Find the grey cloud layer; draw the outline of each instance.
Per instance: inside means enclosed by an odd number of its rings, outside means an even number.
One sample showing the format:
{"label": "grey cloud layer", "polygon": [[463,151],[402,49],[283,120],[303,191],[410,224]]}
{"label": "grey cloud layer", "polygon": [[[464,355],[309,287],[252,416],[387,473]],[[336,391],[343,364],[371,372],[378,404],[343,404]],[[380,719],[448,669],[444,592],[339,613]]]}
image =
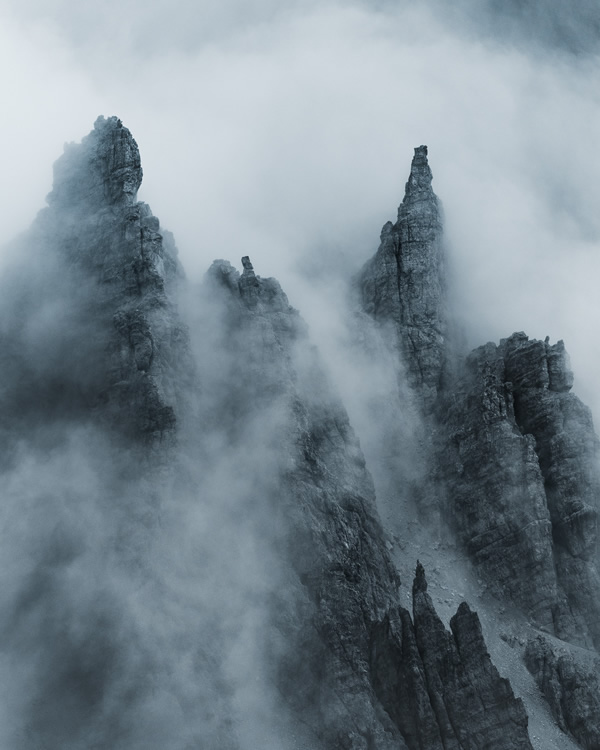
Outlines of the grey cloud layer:
{"label": "grey cloud layer", "polygon": [[[277,10],[269,2],[221,6],[181,3],[174,14],[161,1],[143,7],[132,1],[115,14],[111,3],[90,9],[65,1],[24,10],[8,5],[2,47],[7,110],[14,114],[4,122],[2,196],[7,237],[24,228],[50,188],[49,167],[65,139],[78,139],[99,113],[118,114],[135,133],[142,150],[146,175],[141,194],[176,236],[188,274],[199,278],[213,258],[250,254],[262,275],[277,275],[314,328],[339,310],[328,287],[316,298],[315,274],[323,270],[341,277],[352,272],[376,249],[379,227],[393,215],[402,193],[406,165],[415,144],[429,143],[436,190],[444,202],[460,306],[473,343],[510,334],[518,327],[537,337],[566,338],[583,397],[596,403],[593,373],[600,363],[586,342],[599,312],[595,287],[598,265],[600,175],[594,155],[600,151],[600,103],[597,96],[598,58],[558,54],[548,35],[546,48],[507,44],[508,35],[481,33],[480,19],[499,30],[505,17],[527,37],[550,25],[584,40],[595,23],[593,6],[584,2],[569,6],[530,3],[520,8],[486,5],[490,15],[463,2],[452,19],[433,4],[400,6],[339,3],[316,8],[312,2],[291,3]],[[195,37],[184,45],[181,33]]]}

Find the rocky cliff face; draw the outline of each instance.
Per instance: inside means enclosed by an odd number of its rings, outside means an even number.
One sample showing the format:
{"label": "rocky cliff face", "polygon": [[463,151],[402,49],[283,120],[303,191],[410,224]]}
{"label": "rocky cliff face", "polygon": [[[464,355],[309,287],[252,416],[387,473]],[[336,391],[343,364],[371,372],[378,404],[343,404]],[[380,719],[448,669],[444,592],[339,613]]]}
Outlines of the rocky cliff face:
{"label": "rocky cliff face", "polygon": [[[167,293],[182,275],[170,234],[160,231],[159,223],[148,206],[135,200],[142,178],[139,150],[131,134],[116,117],[99,118],[90,134],[79,144],[69,144],[54,167],[54,187],[48,198],[48,207],[41,211],[29,233],[22,240],[21,254],[28,258],[25,271],[16,269],[17,279],[7,283],[6,295],[13,305],[6,312],[4,334],[20,361],[27,359],[27,346],[37,354],[39,369],[44,372],[44,382],[25,383],[27,393],[22,396],[14,393],[6,400],[21,413],[33,390],[43,395],[44,402],[70,409],[76,402],[136,440],[151,441],[173,434],[181,382],[190,376],[190,364],[187,358],[187,334]],[[44,339],[60,342],[61,350],[45,353]],[[55,336],[57,322],[64,326],[64,336]],[[15,319],[15,309],[26,311]]]}
{"label": "rocky cliff face", "polygon": [[[5,578],[4,666],[10,676],[26,657],[35,697],[15,702],[28,730],[6,734],[18,748],[155,747],[247,750],[260,746],[330,750],[525,750],[532,747],[524,704],[490,659],[479,617],[464,600],[446,627],[434,605],[421,563],[407,557],[400,562],[415,570],[411,612],[404,606],[397,551],[379,516],[373,481],[354,429],[303,323],[276,280],[258,276],[247,256],[240,273],[226,260],[215,261],[200,288],[185,287],[201,312],[188,314],[191,337],[175,302],[185,283],[172,240],[136,195],[142,176],[138,146],[120,120],[100,118],[82,144],[69,146],[55,167],[55,186],[22,246],[22,257],[5,284],[2,337],[4,475],[16,508],[35,491],[22,478],[22,450],[10,444],[28,445],[36,462],[49,461],[56,436],[84,435],[101,470],[78,481],[76,511],[110,530],[95,538],[88,523],[74,530],[62,508],[72,495],[54,475],[52,542],[40,531],[42,553],[29,552],[31,575]],[[417,429],[431,476],[417,490],[429,497],[497,601],[515,608],[516,636],[526,663],[560,728],[588,749],[596,746],[593,712],[598,689],[589,672],[556,653],[552,633],[569,649],[598,647],[596,440],[589,413],[570,391],[572,381],[563,345],[529,341],[523,333],[475,351],[455,367],[445,289],[441,206],[432,190],[426,147],[417,148],[397,222],[384,227],[381,246],[356,282],[363,313],[398,358],[398,379],[407,376],[424,422]],[[112,447],[94,455],[98,430]],[[61,460],[74,466],[71,447]],[[579,709],[572,687],[589,708]],[[94,595],[79,594],[84,581]]]}
{"label": "rocky cliff face", "polygon": [[432,175],[427,158],[427,146],[416,147],[404,198],[399,208],[396,223],[386,222],[381,233],[381,244],[376,254],[363,268],[357,281],[363,309],[381,325],[389,327],[404,363],[410,382],[422,399],[426,410],[433,405],[443,380],[448,352],[445,343],[448,331],[448,317],[446,309],[446,279],[441,206],[432,188]]}
{"label": "rocky cliff face", "polygon": [[469,554],[499,596],[507,595],[533,620],[559,636],[587,646],[598,644],[597,625],[598,586],[596,568],[598,545],[596,533],[598,506],[597,438],[594,433],[589,411],[570,391],[572,380],[562,342],[550,347],[549,342],[531,341],[523,334],[515,334],[496,347],[491,343],[473,352],[467,360],[464,376],[441,409],[447,437],[441,448],[449,490],[449,511]]}
{"label": "rocky cliff face", "polygon": [[[399,579],[390,558],[386,539],[377,515],[372,482],[342,404],[337,400],[307,339],[306,328],[275,280],[258,278],[248,258],[244,258],[241,276],[225,261],[216,261],[209,273],[210,284],[222,290],[226,300],[227,338],[244,364],[244,377],[233,378],[258,410],[280,402],[278,445],[281,468],[271,512],[281,514],[283,529],[281,557],[290,564],[288,591],[296,591],[294,600],[277,601],[288,647],[277,668],[278,686],[299,719],[313,729],[314,739],[326,748],[404,748],[483,747],[495,737],[496,748],[529,747],[526,714],[510,688],[491,665],[476,615],[462,607],[452,624],[453,635],[447,633],[427,594],[423,568],[419,567],[415,585],[414,624],[408,611],[398,606]],[[236,405],[243,398],[234,391],[226,397]],[[478,691],[486,695],[483,706],[479,704]]]}
{"label": "rocky cliff face", "polygon": [[[571,391],[573,380],[563,342],[551,345],[517,333],[497,344],[486,343],[455,364],[438,383],[434,393],[423,379],[413,378],[413,387],[425,399],[430,451],[429,463],[435,475],[436,503],[490,594],[499,602],[516,607],[533,626],[563,639],[563,656],[559,658],[548,640],[530,635],[524,659],[544,693],[561,728],[566,729],[586,747],[594,745],[595,723],[578,704],[594,705],[598,698],[596,682],[574,665],[570,650],[575,646],[592,649],[587,658],[592,660],[598,648],[598,556],[597,522],[600,497],[599,486],[598,443],[589,411]],[[423,355],[414,348],[414,340],[431,339],[432,332],[452,329],[440,279],[444,262],[430,248],[443,246],[441,224],[437,224],[420,256],[425,268],[416,300],[408,268],[404,287],[394,285],[402,251],[399,224],[385,226],[380,249],[361,271],[362,310],[377,322],[392,322],[400,338],[401,366],[416,374],[423,368]],[[417,150],[399,217],[405,220],[404,236],[424,238],[421,217],[404,210],[421,175],[427,216],[437,215],[437,201],[430,188],[431,177],[422,147]],[[451,341],[441,336],[430,373],[444,372],[443,363],[457,356]],[[402,326],[408,318],[421,328],[420,338]],[[428,318],[422,315],[424,302],[432,308]]]}

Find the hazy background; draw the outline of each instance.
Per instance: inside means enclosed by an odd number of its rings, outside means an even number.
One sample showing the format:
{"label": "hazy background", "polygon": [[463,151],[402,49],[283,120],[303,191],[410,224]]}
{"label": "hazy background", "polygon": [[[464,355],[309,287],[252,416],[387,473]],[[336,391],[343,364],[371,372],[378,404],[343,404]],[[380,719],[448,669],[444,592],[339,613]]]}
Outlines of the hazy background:
{"label": "hazy background", "polygon": [[575,371],[577,392],[600,413],[600,389],[595,382],[600,356],[596,333],[600,302],[597,290],[600,267],[600,114],[599,13],[596,2],[457,2],[449,9],[442,3],[242,0],[168,2],[164,0],[91,3],[3,0],[0,12],[0,72],[4,114],[0,126],[0,195],[6,239],[26,228],[51,188],[51,167],[65,141],[80,140],[100,113],[120,116],[139,142],[146,177],[139,195],[174,233],[189,277],[200,278],[213,258],[251,256],[258,274],[278,277],[322,344],[336,328],[343,281],[376,250],[381,224],[395,217],[415,145],[428,144],[436,191],[444,203],[455,277],[457,305],[473,345],[521,330],[535,337],[565,338]]}
{"label": "hazy background", "polygon": [[[368,354],[348,365],[345,295],[349,278],[377,248],[381,225],[396,216],[415,145],[428,144],[436,191],[444,203],[456,309],[473,345],[523,330],[536,337],[565,338],[576,373],[576,388],[600,418],[598,321],[600,254],[600,157],[599,15],[593,3],[458,1],[449,10],[444,3],[241,0],[63,2],[0,0],[0,78],[3,116],[0,122],[0,194],[4,241],[27,229],[52,186],[52,166],[67,141],[81,141],[99,114],[119,116],[139,141],[145,177],[140,196],[175,235],[188,276],[199,281],[213,258],[251,256],[258,275],[274,275],[308,322],[343,396],[373,469],[389,434],[371,415],[373,400],[385,411],[395,384],[395,363]],[[112,450],[95,431],[70,433],[49,453],[23,451],[6,483],[2,585],[0,629],[8,646],[0,655],[1,735],[18,732],[23,714],[38,718],[18,747],[33,748],[36,737],[54,733],[58,747],[77,746],[77,732],[126,731],[144,747],[202,734],[204,718],[194,709],[215,686],[196,677],[212,668],[199,657],[196,633],[210,631],[216,613],[227,659],[222,666],[235,688],[230,698],[240,717],[245,747],[301,747],[284,722],[278,726],[262,642],[273,639],[265,621],[266,603],[280,584],[266,528],[270,509],[260,505],[277,473],[277,453],[264,439],[276,434],[277,414],[250,419],[236,443],[216,428],[206,431],[200,459],[190,459],[195,494],[172,487],[159,502],[144,483],[128,485],[112,477]],[[211,306],[191,327],[205,398],[219,412],[240,362],[224,353],[217,313]],[[36,344],[62,340],[72,315],[56,316],[56,307],[31,304],[23,315],[36,321],[26,353],[47,375],[48,367]],[[98,698],[79,689],[96,681],[112,686],[95,725],[86,716]],[[412,443],[414,423],[404,412],[398,444]],[[4,294],[2,324],[13,335],[10,294]],[[61,284],[48,281],[47,295],[62,310]],[[34,275],[43,291],[47,275],[40,261]],[[88,633],[99,633],[86,663]],[[51,344],[44,349],[53,364],[56,353]],[[130,712],[122,701],[132,695]]]}

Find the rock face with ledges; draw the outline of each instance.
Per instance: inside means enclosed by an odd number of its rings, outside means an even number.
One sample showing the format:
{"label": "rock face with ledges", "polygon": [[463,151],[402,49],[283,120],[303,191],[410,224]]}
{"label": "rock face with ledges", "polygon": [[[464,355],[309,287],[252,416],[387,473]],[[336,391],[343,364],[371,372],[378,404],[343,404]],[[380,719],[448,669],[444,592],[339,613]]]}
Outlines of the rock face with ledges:
{"label": "rock face with ledges", "polygon": [[[437,613],[420,563],[413,584],[412,613],[400,605],[400,581],[378,513],[373,482],[357,437],[301,319],[276,280],[258,276],[247,256],[239,273],[228,261],[215,261],[202,287],[201,324],[194,329],[197,358],[192,362],[189,334],[175,307],[177,289],[185,283],[172,239],[136,194],[143,177],[137,143],[117,118],[99,118],[91,134],[57,161],[53,192],[22,244],[24,262],[4,283],[1,304],[3,389],[0,398],[3,471],[18,440],[30,440],[33,455],[46,461],[62,424],[67,437],[72,425],[104,447],[97,464],[110,478],[93,475],[98,487],[86,511],[109,526],[106,538],[96,539],[91,523],[77,529],[83,551],[61,560],[48,585],[48,555],[34,556],[38,567],[17,597],[21,613],[38,607],[44,631],[63,633],[70,600],[69,580],[92,580],[90,598],[77,599],[82,617],[63,651],[44,641],[34,704],[50,706],[37,716],[32,738],[47,747],[66,746],[60,685],[70,701],[81,681],[91,694],[75,701],[78,732],[112,748],[120,731],[103,708],[117,661],[132,698],[126,712],[112,694],[114,710],[135,724],[134,737],[148,737],[144,721],[154,713],[154,690],[175,691],[180,727],[161,722],[161,744],[173,747],[248,748],[256,715],[276,708],[283,738],[305,750],[530,750],[525,709],[490,659],[478,615],[463,601],[447,629]],[[441,207],[432,189],[426,146],[417,147],[396,223],[384,226],[381,246],[356,281],[362,311],[398,358],[398,378],[407,374],[422,421],[415,430],[428,477],[415,470],[410,479],[451,527],[489,591],[542,629],[591,651],[599,637],[597,441],[588,411],[570,391],[572,379],[563,345],[530,340],[523,334],[477,349],[457,368],[446,301]],[[588,750],[596,746],[597,681],[568,644],[564,653],[547,637],[530,640],[524,657],[559,725]],[[169,646],[167,633],[175,633],[175,661],[147,644]],[[102,589],[114,583],[116,594],[96,617]],[[101,623],[110,645],[88,646]],[[52,508],[69,518],[74,515],[58,495]],[[393,476],[398,494],[404,493],[402,466]],[[163,525],[178,532],[175,539],[162,539]],[[147,696],[135,688],[151,675]],[[118,452],[124,456],[117,471],[111,463]],[[138,649],[137,630],[149,638]],[[108,652],[110,670],[97,659]]]}
{"label": "rock face with ledges", "polygon": [[385,547],[385,538],[376,513],[373,485],[343,406],[335,396],[307,338],[306,327],[275,280],[257,277],[249,259],[244,257],[241,275],[227,261],[216,261],[207,275],[207,284],[224,306],[224,334],[235,355],[227,380],[237,385],[228,390],[219,413],[235,434],[241,413],[244,420],[265,419],[273,431],[272,448],[279,471],[271,496],[264,498],[270,516],[279,521],[281,550],[288,595],[276,597],[277,622],[285,635],[286,649],[272,676],[297,718],[311,730],[314,744],[326,748],[404,748],[401,734],[376,700],[369,678],[369,636],[371,624],[389,609],[397,594],[399,580]]}
{"label": "rock face with ledges", "polygon": [[[557,579],[567,598],[569,611],[577,621],[577,628],[588,643],[600,648],[600,580],[597,569],[600,558],[598,534],[598,517],[600,509],[600,481],[598,439],[594,432],[590,410],[570,391],[573,381],[563,342],[551,346],[548,342],[530,340],[523,334],[515,334],[503,343],[507,379],[513,383],[516,422],[524,434],[533,436],[543,478],[547,504],[552,525],[553,548]],[[574,635],[564,621],[565,615],[558,613],[555,632],[562,636]]]}
{"label": "rock face with ledges", "polygon": [[528,720],[522,702],[514,696],[508,680],[501,678],[488,655],[477,615],[463,602],[450,622],[451,632],[447,631],[437,614],[427,588],[424,569],[418,563],[413,588],[413,621],[407,611],[401,608],[394,609],[375,630],[372,648],[372,666],[376,690],[387,711],[400,727],[410,750],[425,748],[433,750],[475,749],[488,747],[529,750],[531,746],[527,732]]}
{"label": "rock face with ledges", "polygon": [[[282,473],[272,500],[274,513],[281,513],[289,559],[287,592],[296,592],[292,600],[278,601],[277,607],[289,648],[277,667],[279,689],[303,723],[309,725],[324,748],[379,748],[438,750],[447,747],[484,748],[494,741],[497,748],[529,748],[526,712],[490,663],[476,616],[462,606],[453,622],[454,636],[446,632],[427,593],[423,569],[419,566],[415,588],[414,625],[409,613],[398,605],[398,579],[376,511],[372,484],[343,406],[332,392],[314,351],[309,347],[306,328],[275,280],[258,278],[248,258],[243,258],[241,275],[226,261],[216,261],[208,275],[210,286],[223,290],[228,341],[234,346],[244,370],[234,379],[256,409],[265,410],[277,403],[280,417],[276,444]],[[228,402],[237,404],[241,397],[228,392]]]}
{"label": "rock face with ledges", "polygon": [[513,391],[505,376],[505,366],[501,351],[491,343],[474,351],[467,359],[464,376],[456,385],[440,413],[444,414],[444,429],[440,436],[439,455],[447,491],[448,512],[459,539],[488,585],[497,597],[507,596],[538,623],[552,629],[558,593],[553,556],[551,523],[533,437],[521,434],[515,419]]}
{"label": "rock face with ledges", "polygon": [[501,342],[498,348],[491,343],[474,351],[467,360],[463,376],[440,409],[445,428],[439,451],[447,482],[449,510],[463,544],[497,597],[507,596],[538,624],[554,633],[582,645],[598,644],[598,609],[600,597],[596,565],[598,558],[597,522],[599,490],[597,443],[589,411],[570,390],[572,379],[562,341],[552,347],[548,342],[530,340],[520,332]]}
{"label": "rock face with ledges", "polygon": [[365,264],[356,281],[363,310],[382,326],[391,329],[394,343],[398,347],[410,380],[427,410],[432,406],[443,381],[446,362],[446,340],[448,329],[445,264],[442,240],[443,230],[441,205],[431,186],[432,175],[427,158],[427,146],[416,147],[403,200],[399,208],[396,224],[389,222],[383,227],[380,246],[374,257]]}
{"label": "rock face with ledges", "polygon": [[[35,321],[37,337],[56,338],[51,330],[44,334],[43,325],[52,326],[64,307],[74,329],[73,344],[56,358],[57,375],[70,405],[75,400],[122,432],[141,441],[153,441],[172,434],[182,393],[181,382],[190,378],[191,368],[187,347],[187,333],[167,292],[182,276],[171,234],[163,232],[147,205],[136,200],[142,176],[138,146],[129,131],[116,117],[99,118],[90,134],[79,144],[69,144],[54,168],[55,183],[46,207],[22,241],[24,255],[30,254],[39,275],[30,272],[15,285],[23,303],[31,297],[54,311],[54,320]],[[13,333],[27,342],[27,335],[16,320]],[[30,388],[49,391],[55,385],[47,380]],[[48,393],[47,400],[60,401],[62,395]]]}
{"label": "rock face with ledges", "polygon": [[[451,527],[486,590],[505,605],[516,606],[532,625],[564,639],[566,654],[572,646],[598,650],[599,645],[600,601],[598,514],[600,506],[600,476],[598,446],[590,412],[571,391],[573,379],[563,341],[553,345],[516,333],[497,344],[487,343],[463,358],[448,332],[453,330],[445,299],[442,226],[438,203],[431,190],[431,176],[424,147],[417,148],[397,224],[388,223],[383,229],[380,248],[358,277],[359,309],[377,323],[397,352],[399,379],[406,369],[415,395],[425,404],[423,425],[415,428],[415,441],[422,443],[430,471],[421,481],[420,490]],[[562,716],[557,706],[568,703],[572,715],[578,700],[595,705],[596,686],[581,669],[567,669],[565,660],[550,659],[548,648],[539,659],[529,647],[528,663],[539,680],[557,718]],[[581,728],[587,720],[578,717],[578,731],[568,730],[588,747],[594,744]],[[430,726],[430,719],[414,705],[424,727]],[[446,727],[445,703],[438,711]],[[564,729],[568,725],[563,716],[558,723]],[[446,742],[455,742],[448,729]]]}

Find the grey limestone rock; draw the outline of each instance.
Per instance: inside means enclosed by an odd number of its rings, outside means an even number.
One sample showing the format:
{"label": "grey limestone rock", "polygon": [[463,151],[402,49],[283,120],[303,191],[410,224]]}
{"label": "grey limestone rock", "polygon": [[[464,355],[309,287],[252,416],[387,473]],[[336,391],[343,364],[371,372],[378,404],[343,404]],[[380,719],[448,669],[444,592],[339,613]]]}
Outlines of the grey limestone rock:
{"label": "grey limestone rock", "polygon": [[[420,480],[420,493],[445,517],[489,594],[498,600],[513,606],[533,624],[575,645],[598,649],[600,613],[598,522],[600,491],[598,444],[589,411],[571,391],[573,379],[563,341],[553,345],[516,333],[496,345],[488,342],[464,358],[458,350],[446,303],[441,210],[432,189],[426,147],[417,148],[396,225],[389,222],[382,229],[380,250],[366,263],[357,280],[361,310],[374,320],[397,355],[399,379],[406,370],[410,384],[425,406],[422,430],[415,429],[416,439],[423,443],[431,475]],[[458,739],[448,718],[448,703],[432,698],[442,740],[450,748]],[[437,639],[438,646],[430,649],[433,661],[450,648],[439,626],[431,625],[419,642],[417,613],[414,622],[421,655],[428,639]],[[595,684],[580,670],[571,671],[565,694],[575,691],[581,698]],[[417,701],[413,709],[426,733],[431,721]],[[398,614],[392,625],[410,651]],[[426,596],[418,595],[422,612],[430,612]],[[430,684],[436,670],[424,664]],[[436,682],[434,696],[444,692]],[[529,648],[529,664],[535,661]]]}
{"label": "grey limestone rock", "polygon": [[[21,240],[28,277],[20,277],[7,294],[20,297],[13,306],[26,305],[29,297],[37,299],[37,307],[29,307],[33,314],[44,305],[54,308],[54,316],[38,323],[43,338],[43,325],[52,326],[63,307],[73,333],[64,328],[65,351],[53,358],[59,368],[56,379],[71,385],[65,399],[89,410],[122,432],[144,441],[153,441],[173,434],[177,410],[181,415],[182,380],[189,379],[192,370],[187,347],[187,332],[167,291],[182,277],[176,250],[169,233],[161,233],[159,223],[145,203],[136,202],[142,174],[138,147],[129,130],[115,117],[99,117],[92,132],[78,144],[68,144],[54,168],[54,187],[48,198],[48,207],[41,211],[29,233]],[[25,341],[23,316],[14,323],[13,336],[20,338],[19,349]],[[45,371],[45,383],[31,384],[30,390],[52,388],[52,375]],[[48,399],[58,403],[59,394],[48,395]],[[46,338],[61,341],[49,331]]]}
{"label": "grey limestone rock", "polygon": [[307,338],[307,328],[275,280],[257,277],[248,258],[244,258],[241,276],[227,261],[215,261],[206,278],[209,286],[223,294],[226,339],[236,352],[231,365],[236,369],[229,381],[239,385],[226,393],[227,405],[218,406],[221,420],[232,410],[232,431],[243,413],[245,421],[276,411],[276,450],[279,474],[270,503],[272,518],[279,518],[283,531],[280,560],[289,578],[287,589],[292,599],[277,597],[277,622],[287,645],[273,677],[297,718],[310,727],[316,740],[326,748],[364,749],[372,747],[393,750],[405,747],[402,736],[376,699],[369,675],[369,646],[371,626],[392,606],[400,582],[386,550],[384,534],[377,516],[372,482],[343,406],[336,397]]}
{"label": "grey limestone rock", "polygon": [[408,612],[398,605],[398,579],[376,511],[372,483],[344,409],[333,392],[308,340],[306,328],[275,280],[258,277],[247,257],[241,275],[225,261],[216,261],[208,274],[209,283],[224,294],[228,337],[244,367],[236,379],[243,394],[227,394],[229,405],[248,398],[254,409],[265,410],[278,400],[285,413],[276,443],[282,458],[280,479],[271,502],[283,518],[284,542],[290,566],[288,592],[295,591],[294,599],[278,602],[279,619],[289,648],[282,657],[276,674],[279,687],[295,714],[311,727],[324,748],[403,748],[429,750],[448,748],[529,748],[526,714],[490,663],[476,616],[463,608],[458,613],[453,636],[445,631],[425,590],[424,572],[419,568],[415,588],[414,625]]}
{"label": "grey limestone rock", "polygon": [[507,596],[534,621],[561,637],[586,645],[598,644],[599,603],[597,522],[599,495],[597,454],[598,446],[589,411],[570,390],[572,379],[562,341],[553,346],[518,333],[496,345],[489,344],[474,351],[468,358],[463,375],[440,408],[445,428],[440,441],[439,455],[447,481],[449,514],[467,551],[497,597]]}
{"label": "grey limestone rock", "polygon": [[399,608],[389,613],[374,634],[372,649],[372,666],[376,689],[389,714],[400,727],[410,750],[442,750],[488,748],[529,750],[528,721],[522,702],[514,696],[508,680],[500,677],[488,654],[477,615],[463,601],[451,621],[451,632],[447,631],[437,614],[427,590],[424,568],[418,563],[413,588],[413,621],[407,611]]}
{"label": "grey limestone rock", "polygon": [[496,597],[506,596],[537,622],[549,628],[553,628],[553,613],[558,594],[553,555],[550,514],[547,507],[543,481],[533,439],[521,433],[515,419],[512,387],[506,381],[503,354],[491,343],[477,349],[468,357],[462,379],[456,383],[441,411],[445,427],[439,434],[439,459],[447,490],[447,512],[460,541]]}
{"label": "grey limestone rock", "polygon": [[419,394],[426,410],[431,409],[443,381],[446,364],[446,341],[448,329],[445,264],[441,205],[431,186],[432,175],[428,162],[426,145],[416,148],[403,200],[399,208],[396,224],[389,222],[382,229],[380,246],[374,257],[365,264],[356,281],[362,309],[381,325],[391,328],[397,346],[405,364],[411,383]]}
{"label": "grey limestone rock", "polygon": [[560,728],[574,737],[584,750],[597,750],[600,746],[600,660],[597,653],[572,648],[564,642],[553,641],[541,634],[528,641],[525,652],[525,664],[534,677]]}
{"label": "grey limestone rock", "polygon": [[[130,469],[129,478],[143,476],[137,498],[159,474],[147,469],[159,452],[169,458],[177,435],[187,452],[154,495],[182,487],[191,474],[179,470],[187,460],[208,467],[219,450],[233,457],[226,467],[258,459],[251,476],[216,478],[245,491],[232,521],[224,510],[215,517],[251,530],[273,562],[273,587],[261,592],[261,666],[292,727],[316,750],[528,750],[527,718],[522,704],[491,662],[477,615],[463,602],[446,628],[436,612],[420,564],[414,581],[412,615],[400,605],[399,578],[377,510],[373,483],[357,437],[313,346],[306,326],[276,280],[257,275],[248,257],[242,258],[242,274],[224,260],[214,262],[201,289],[208,309],[206,329],[195,332],[215,345],[205,362],[191,360],[188,332],[172,300],[183,277],[172,238],[137,196],[142,177],[139,149],[118,118],[100,119],[81,144],[68,146],[55,167],[55,186],[22,247],[32,262],[5,282],[2,304],[2,365],[6,383],[1,404],[6,425],[21,424],[21,434],[38,434],[38,423],[97,421],[150,461]],[[432,187],[426,147],[417,148],[396,224],[385,225],[380,248],[357,280],[363,312],[373,319],[401,359],[435,436],[428,448],[438,449],[431,473],[444,480],[446,493],[438,498],[470,556],[497,595],[509,599],[538,624],[562,636],[597,643],[597,604],[586,600],[595,589],[597,477],[590,467],[598,449],[588,412],[569,391],[572,381],[563,346],[531,341],[521,335],[476,350],[451,386],[441,209]],[[224,632],[217,612],[206,616],[197,634],[182,630],[185,654],[202,665],[204,706],[186,706],[184,716],[207,716],[207,747],[236,748],[235,701],[221,663]],[[528,659],[562,726],[582,741],[582,719],[570,703],[571,673],[550,656],[530,647]],[[144,513],[153,515],[155,496],[141,508],[113,509],[124,569],[146,555],[128,551]],[[73,643],[65,648],[66,681],[92,651]],[[587,675],[575,670],[574,680],[595,707]],[[55,719],[49,710],[35,731],[40,742]],[[83,726],[100,701],[95,698],[78,713]],[[104,667],[92,659],[90,669],[100,675],[89,684],[102,684]],[[201,406],[191,415],[186,402],[192,392]],[[168,585],[155,589],[169,601]],[[192,433],[206,431],[205,441]]]}
{"label": "grey limestone rock", "polygon": [[[600,581],[597,570],[600,557],[598,534],[598,517],[600,509],[600,491],[599,446],[589,409],[570,391],[573,380],[563,342],[551,346],[548,342],[530,340],[520,332],[501,342],[506,364],[506,378],[513,383],[515,417],[521,431],[533,437],[541,471],[552,528],[553,548],[557,579],[568,600],[568,610],[576,618],[578,627],[587,642],[600,648]],[[556,634],[567,637],[576,635],[565,623],[565,613],[557,613]]]}
{"label": "grey limestone rock", "polygon": [[413,607],[416,637],[427,675],[429,691],[440,729],[444,748],[520,748],[527,749],[531,747],[527,731],[528,721],[522,702],[514,696],[508,680],[501,678],[487,651],[477,614],[471,610],[466,602],[462,602],[450,623],[451,633],[447,632],[439,619],[429,596],[423,568],[418,564],[413,589]]}

